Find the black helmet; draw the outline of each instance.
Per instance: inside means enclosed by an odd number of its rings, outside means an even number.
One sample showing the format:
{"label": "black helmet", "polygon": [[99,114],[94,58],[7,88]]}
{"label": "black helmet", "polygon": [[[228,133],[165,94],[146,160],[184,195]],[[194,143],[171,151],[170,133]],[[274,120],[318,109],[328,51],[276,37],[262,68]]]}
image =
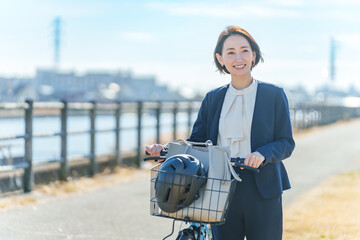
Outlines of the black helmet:
{"label": "black helmet", "polygon": [[207,174],[203,165],[199,160],[192,156],[187,154],[178,154],[180,155],[175,155],[167,159],[160,168],[155,183],[155,192],[159,207],[166,212],[172,213],[190,205],[194,200],[199,198],[199,189],[205,184],[207,179],[206,176]]}

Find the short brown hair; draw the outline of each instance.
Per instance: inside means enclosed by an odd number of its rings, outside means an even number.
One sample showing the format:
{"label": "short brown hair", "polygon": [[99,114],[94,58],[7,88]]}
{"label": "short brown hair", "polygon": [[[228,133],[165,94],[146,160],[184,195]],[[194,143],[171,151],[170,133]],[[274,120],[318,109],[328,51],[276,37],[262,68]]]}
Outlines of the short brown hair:
{"label": "short brown hair", "polygon": [[224,68],[217,59],[216,57],[216,53],[217,53],[222,56],[223,45],[225,41],[229,36],[237,34],[242,36],[246,38],[249,43],[251,48],[256,54],[255,62],[256,63],[252,64],[251,69],[256,66],[259,62],[260,61],[264,62],[260,48],[252,36],[245,30],[237,26],[235,26],[231,25],[226,28],[220,35],[218,39],[217,44],[214,51],[214,60],[217,68],[222,74],[229,73],[229,72],[224,65]]}

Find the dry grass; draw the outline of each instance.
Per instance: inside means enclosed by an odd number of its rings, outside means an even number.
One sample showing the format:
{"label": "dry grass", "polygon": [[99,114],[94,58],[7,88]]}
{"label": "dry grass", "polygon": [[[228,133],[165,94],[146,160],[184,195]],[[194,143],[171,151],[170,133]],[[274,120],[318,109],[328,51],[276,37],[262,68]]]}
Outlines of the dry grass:
{"label": "dry grass", "polygon": [[327,180],[309,192],[302,196],[292,205],[285,209],[284,216],[284,239],[289,240],[316,240],[320,239],[329,240],[360,240],[360,170],[337,175]]}
{"label": "dry grass", "polygon": [[17,196],[13,197],[10,197],[2,199],[0,199],[0,209],[6,209],[21,206],[29,204],[37,203],[37,201],[35,198],[27,196]]}
{"label": "dry grass", "polygon": [[71,180],[67,182],[58,181],[52,182],[46,185],[42,185],[37,187],[36,191],[49,195],[61,195],[71,193],[88,191],[97,189],[101,187],[108,186],[121,181],[125,181],[130,178],[136,175],[136,173],[139,171],[134,168],[116,168],[113,174],[110,174],[109,169],[100,174],[96,174],[93,178],[84,177],[75,180]]}

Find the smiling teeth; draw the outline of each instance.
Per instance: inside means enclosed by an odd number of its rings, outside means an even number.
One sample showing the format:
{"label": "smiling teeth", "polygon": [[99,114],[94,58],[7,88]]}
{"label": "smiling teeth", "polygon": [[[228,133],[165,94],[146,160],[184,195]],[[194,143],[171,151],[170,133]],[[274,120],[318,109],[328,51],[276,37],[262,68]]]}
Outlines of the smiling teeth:
{"label": "smiling teeth", "polygon": [[246,65],[244,63],[243,65],[239,65],[233,66],[236,68],[242,68]]}

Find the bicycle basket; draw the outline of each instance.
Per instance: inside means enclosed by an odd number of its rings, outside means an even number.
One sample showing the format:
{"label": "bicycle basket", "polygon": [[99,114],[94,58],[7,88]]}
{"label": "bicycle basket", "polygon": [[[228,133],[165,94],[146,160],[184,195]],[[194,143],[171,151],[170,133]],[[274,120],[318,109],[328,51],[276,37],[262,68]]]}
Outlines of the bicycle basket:
{"label": "bicycle basket", "polygon": [[[228,180],[212,178],[207,178],[206,185],[199,189],[199,198],[197,199],[187,207],[181,209],[173,213],[166,212],[160,209],[158,199],[156,196],[155,185],[158,173],[161,171],[160,168],[161,164],[158,164],[151,169],[150,213],[155,216],[164,217],[180,220],[187,221],[207,223],[217,224],[221,224],[225,222],[228,207],[236,186],[236,180]],[[192,176],[175,173],[170,174],[180,175],[176,177],[191,178],[198,178],[198,176]],[[175,189],[180,187],[177,184]]]}

